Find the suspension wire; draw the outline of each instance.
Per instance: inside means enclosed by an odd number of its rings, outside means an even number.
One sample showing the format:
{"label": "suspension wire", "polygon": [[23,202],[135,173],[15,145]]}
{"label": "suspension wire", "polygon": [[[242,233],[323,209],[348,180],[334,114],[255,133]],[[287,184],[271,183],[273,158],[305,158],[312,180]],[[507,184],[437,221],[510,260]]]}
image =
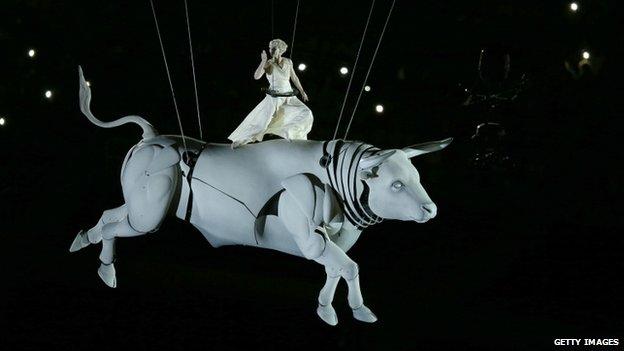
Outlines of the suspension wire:
{"label": "suspension wire", "polygon": [[186,151],[187,147],[181,120],[176,100],[169,69],[163,44],[155,9],[153,2],[153,0],[150,0],[151,7],[156,28],[164,63],[165,65],[166,71],[171,92],[175,110],[181,135],[183,140],[183,144]]}
{"label": "suspension wire", "polygon": [[274,0],[271,0],[271,41],[274,37]]}
{"label": "suspension wire", "polygon": [[351,115],[350,120],[344,135],[344,139],[346,140],[347,136],[355,114],[363,92],[365,87],[379,48],[381,43],[394,7],[396,0],[393,0],[387,17],[376,47],[368,69],[363,83],[361,88],[354,108]]}
{"label": "suspension wire", "polygon": [[[271,0],[271,42],[274,38],[274,1],[276,0]],[[270,90],[272,85],[273,87],[275,78],[274,79],[273,71],[271,71],[271,83],[269,88]],[[269,55],[271,55],[271,53],[269,50]],[[269,62],[269,59],[267,59],[267,62]],[[271,59],[272,61],[272,56]],[[267,76],[268,78],[268,73]],[[277,111],[277,106],[276,109]]]}
{"label": "suspension wire", "polygon": [[294,55],[294,47],[295,37],[297,26],[298,13],[299,11],[300,0],[297,0],[296,10],[294,20],[292,37],[291,42],[290,57],[292,62]]}
{"label": "suspension wire", "polygon": [[[275,0],[271,0],[271,41],[275,38],[274,33],[274,4]],[[275,79],[273,68],[275,67],[271,66],[271,80],[270,85],[268,89],[273,89],[274,85]],[[272,54],[270,50],[269,51],[269,55],[271,55],[271,59],[270,60],[273,60]],[[276,112],[278,108],[276,104],[274,113]],[[269,62],[269,58],[268,60],[267,58],[267,62]],[[265,75],[266,73],[266,68],[265,70]],[[272,65],[272,63],[269,64]],[[268,73],[267,76],[268,78]]]}
{"label": "suspension wire", "polygon": [[196,107],[197,113],[197,118],[199,129],[200,140],[203,140],[203,135],[202,128],[200,111],[197,86],[195,69],[193,49],[191,37],[189,14],[187,0],[184,0],[186,18],[188,38],[189,39],[190,57],[192,69],[194,87]]}
{"label": "suspension wire", "polygon": [[356,56],[353,69],[348,84],[341,108],[338,120],[335,129],[332,140],[336,139],[337,132],[339,128],[346,103],[351,86],[361,51],[367,30],[369,25],[373,10],[375,2],[375,0],[372,0],[371,6],[369,12],[367,20],[362,36]]}

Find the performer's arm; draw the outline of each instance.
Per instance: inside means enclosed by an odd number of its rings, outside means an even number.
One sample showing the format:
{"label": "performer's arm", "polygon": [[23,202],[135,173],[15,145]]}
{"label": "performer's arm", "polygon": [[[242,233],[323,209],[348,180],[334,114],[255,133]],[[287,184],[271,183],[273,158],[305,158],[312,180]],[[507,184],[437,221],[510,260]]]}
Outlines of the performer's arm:
{"label": "performer's arm", "polygon": [[292,65],[291,66],[291,71],[290,73],[291,79],[295,86],[301,93],[302,98],[305,103],[309,100],[307,95],[304,90],[297,75],[296,74],[294,69]]}
{"label": "performer's arm", "polygon": [[254,73],[254,78],[255,80],[259,80],[264,74],[266,70],[267,66],[267,56],[265,51],[263,50],[261,54],[261,61],[258,67]]}

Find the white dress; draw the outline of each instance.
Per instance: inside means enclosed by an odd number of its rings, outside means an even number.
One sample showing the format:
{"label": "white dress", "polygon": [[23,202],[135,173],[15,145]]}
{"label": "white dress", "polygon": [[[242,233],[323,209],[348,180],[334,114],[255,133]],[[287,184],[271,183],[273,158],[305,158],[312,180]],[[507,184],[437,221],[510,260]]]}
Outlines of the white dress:
{"label": "white dress", "polygon": [[[313,116],[311,110],[295,96],[287,97],[274,97],[268,95],[250,112],[242,122],[227,138],[238,145],[262,140],[265,134],[273,134],[289,140],[296,139],[306,140],[313,123]],[[272,61],[268,61],[272,67],[266,75],[270,85],[269,89],[281,93],[288,93],[293,91],[290,82],[292,63],[291,59],[283,58],[282,67]]]}

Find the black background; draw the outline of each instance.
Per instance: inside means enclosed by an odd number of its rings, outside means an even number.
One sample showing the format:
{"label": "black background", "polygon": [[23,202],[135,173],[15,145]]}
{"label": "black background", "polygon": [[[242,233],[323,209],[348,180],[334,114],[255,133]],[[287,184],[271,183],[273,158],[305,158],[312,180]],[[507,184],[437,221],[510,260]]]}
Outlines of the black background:
{"label": "black background", "polygon": [[[259,348],[485,349],[502,350],[553,349],[553,338],[623,337],[621,185],[621,84],[611,84],[622,54],[613,1],[579,2],[581,10],[573,15],[564,1],[398,1],[368,83],[373,87],[361,100],[349,137],[391,149],[454,135],[454,143],[442,152],[414,159],[426,188],[440,209],[438,217],[426,224],[388,221],[366,230],[349,254],[360,265],[362,290],[367,304],[380,319],[369,326],[352,319],[342,282],[333,302],[339,317],[338,327],[328,327],[315,316],[316,301],[325,273],[318,264],[276,252],[243,247],[212,248],[194,228],[176,219],[167,220],[157,233],[117,241],[117,289],[109,289],[97,278],[98,246],[70,254],[67,250],[78,230],[91,228],[105,209],[119,206],[122,199],[118,175],[125,151],[141,138],[136,126],[104,130],[91,125],[78,109],[77,66],[81,64],[92,85],[94,114],[105,121],[132,113],[144,116],[163,133],[179,133],[148,1],[3,1],[0,19],[0,114],[7,122],[0,129],[2,281],[1,341],[12,349],[71,349],[129,347],[136,349],[211,349],[247,343]],[[274,0],[274,24],[271,30],[271,0],[214,2],[189,0],[205,141],[222,142],[261,98],[264,81],[253,81],[252,73],[272,34],[290,43],[296,1]],[[349,78],[338,75],[340,65],[352,66],[370,3],[302,0],[293,59],[309,66],[300,76],[316,119],[310,139],[331,139]],[[183,1],[156,1],[156,5],[186,134],[198,137]],[[526,73],[530,83],[515,101],[499,109],[461,105],[476,78],[479,51],[494,47],[510,53],[512,81]],[[475,168],[472,162],[474,126],[485,121],[501,122],[507,130],[506,148],[515,166]],[[346,110],[349,116],[391,2],[378,0]],[[577,80],[564,68],[564,59],[576,65],[583,49],[591,51],[591,69]],[[376,103],[384,103],[385,114],[374,114]],[[25,54],[31,47],[38,51],[33,60]],[[48,88],[55,94],[49,101],[42,96]]]}

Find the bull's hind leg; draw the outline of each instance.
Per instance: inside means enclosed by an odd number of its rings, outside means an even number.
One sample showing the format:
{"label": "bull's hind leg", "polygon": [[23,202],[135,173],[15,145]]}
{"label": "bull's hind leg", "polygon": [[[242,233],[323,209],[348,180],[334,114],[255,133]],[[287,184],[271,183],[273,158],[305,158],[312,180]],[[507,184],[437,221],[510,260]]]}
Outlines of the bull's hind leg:
{"label": "bull's hind leg", "polygon": [[115,288],[117,284],[116,277],[116,271],[114,266],[115,254],[115,242],[117,237],[130,237],[145,234],[145,232],[141,232],[134,229],[129,222],[128,215],[121,220],[121,221],[113,223],[109,223],[103,226],[101,231],[102,247],[99,257],[101,263],[98,270],[98,274],[105,284],[110,287]]}
{"label": "bull's hind leg", "polygon": [[98,270],[99,277],[110,287],[116,287],[117,283],[114,262],[114,248],[116,239],[120,237],[130,237],[139,236],[157,230],[165,217],[175,190],[173,180],[174,168],[164,170],[159,174],[151,176],[144,186],[140,186],[138,191],[130,192],[131,196],[125,196],[128,204],[128,213],[121,221],[104,225],[101,230],[102,246],[100,257],[101,264]]}
{"label": "bull's hind leg", "polygon": [[126,204],[122,205],[122,206],[104,211],[100,219],[94,227],[85,232],[82,229],[75,238],[70,247],[70,252],[75,252],[91,244],[99,243],[102,239],[102,228],[109,223],[115,223],[121,221],[128,214]]}
{"label": "bull's hind leg", "polygon": [[149,145],[133,151],[126,164],[122,176],[122,186],[126,205],[122,206],[125,212],[124,216],[118,221],[111,223],[104,224],[101,228],[102,250],[100,256],[101,265],[97,271],[102,280],[110,287],[116,287],[117,283],[114,262],[114,249],[116,238],[140,236],[149,232],[156,231],[165,218],[176,189],[178,169],[175,164],[178,156],[175,150],[154,145]]}
{"label": "bull's hind leg", "polygon": [[[174,192],[168,177],[163,175],[158,175],[153,177],[152,181],[148,182],[145,188],[145,192],[134,193],[132,198],[128,198],[129,204],[129,209],[127,214],[121,221],[107,224],[101,228],[102,250],[100,256],[101,264],[98,273],[102,280],[110,287],[116,287],[116,273],[114,265],[115,254],[114,249],[116,239],[122,237],[133,237],[142,235],[157,230],[164,219],[172,197]],[[151,197],[156,193],[161,193],[155,198]]]}

